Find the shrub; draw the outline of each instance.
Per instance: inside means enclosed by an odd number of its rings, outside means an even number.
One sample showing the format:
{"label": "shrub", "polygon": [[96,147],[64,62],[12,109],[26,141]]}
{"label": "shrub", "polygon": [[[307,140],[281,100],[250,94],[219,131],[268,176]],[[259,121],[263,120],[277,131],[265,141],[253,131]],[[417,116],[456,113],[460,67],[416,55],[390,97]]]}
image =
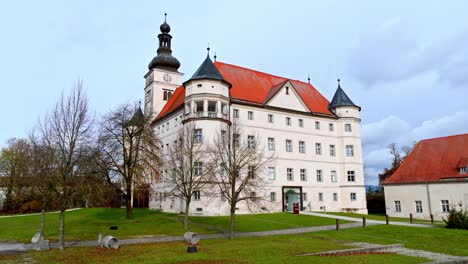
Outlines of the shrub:
{"label": "shrub", "polygon": [[22,205],[19,210],[20,213],[31,213],[40,212],[42,208],[41,204],[38,202],[34,200],[27,202]]}
{"label": "shrub", "polygon": [[468,210],[463,209],[463,207],[462,203],[458,203],[458,209],[457,206],[452,206],[450,210],[449,211],[447,218],[443,218],[443,219],[446,224],[446,228],[449,228],[464,229],[468,230]]}

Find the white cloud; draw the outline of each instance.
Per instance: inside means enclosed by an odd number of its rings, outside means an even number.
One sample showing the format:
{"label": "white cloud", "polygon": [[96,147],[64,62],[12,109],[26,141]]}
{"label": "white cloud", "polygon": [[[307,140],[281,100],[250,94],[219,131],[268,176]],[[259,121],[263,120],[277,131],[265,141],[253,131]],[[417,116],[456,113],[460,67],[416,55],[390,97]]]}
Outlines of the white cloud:
{"label": "white cloud", "polygon": [[410,130],[410,125],[406,121],[401,119],[398,117],[391,115],[377,122],[367,124],[362,126],[361,131],[361,136],[363,145],[375,144],[382,145],[387,145],[393,142],[400,142],[402,137],[404,137]]}
{"label": "white cloud", "polygon": [[412,137],[417,140],[429,138],[460,134],[468,133],[468,111],[463,111],[457,112],[453,115],[446,116],[436,119],[424,121],[421,125],[417,127],[412,130]]}

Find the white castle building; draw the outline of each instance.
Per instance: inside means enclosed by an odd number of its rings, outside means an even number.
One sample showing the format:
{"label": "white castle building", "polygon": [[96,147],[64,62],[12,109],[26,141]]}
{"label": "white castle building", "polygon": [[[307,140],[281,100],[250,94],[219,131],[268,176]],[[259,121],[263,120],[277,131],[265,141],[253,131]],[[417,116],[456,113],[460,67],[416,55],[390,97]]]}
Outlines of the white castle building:
{"label": "white castle building", "polygon": [[[360,107],[354,104],[339,85],[331,103],[309,83],[277,76],[217,61],[213,62],[208,55],[194,75],[183,83],[183,73],[178,72],[181,63],[172,56],[170,27],[165,21],[160,27],[158,55],[149,63],[149,70],[145,77],[145,112],[153,117],[154,130],[166,150],[177,140],[178,132],[189,122],[194,122],[205,140],[216,136],[222,123],[238,122],[244,131],[250,131],[261,136],[266,151],[274,152],[276,157],[272,164],[268,164],[260,175],[268,183],[264,195],[270,201],[266,211],[291,211],[293,203],[299,203],[302,210],[323,211],[352,211],[367,214],[360,132]],[[152,184],[153,191],[148,207],[176,213],[184,211],[184,201],[171,197],[168,186],[162,177]],[[220,197],[204,197],[203,190],[192,199],[189,213],[201,215],[229,215],[229,205]],[[245,205],[239,204],[238,213],[251,213]]]}

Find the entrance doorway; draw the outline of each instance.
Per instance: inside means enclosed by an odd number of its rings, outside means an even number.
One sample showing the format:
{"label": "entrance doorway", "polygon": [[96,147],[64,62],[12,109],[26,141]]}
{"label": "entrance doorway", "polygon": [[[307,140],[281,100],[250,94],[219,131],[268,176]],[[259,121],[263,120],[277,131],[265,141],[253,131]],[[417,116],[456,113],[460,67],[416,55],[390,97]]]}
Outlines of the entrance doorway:
{"label": "entrance doorway", "polygon": [[299,204],[300,211],[303,207],[302,202],[301,196],[302,198],[302,187],[298,186],[284,186],[282,187],[283,211],[293,211],[293,208],[295,203]]}

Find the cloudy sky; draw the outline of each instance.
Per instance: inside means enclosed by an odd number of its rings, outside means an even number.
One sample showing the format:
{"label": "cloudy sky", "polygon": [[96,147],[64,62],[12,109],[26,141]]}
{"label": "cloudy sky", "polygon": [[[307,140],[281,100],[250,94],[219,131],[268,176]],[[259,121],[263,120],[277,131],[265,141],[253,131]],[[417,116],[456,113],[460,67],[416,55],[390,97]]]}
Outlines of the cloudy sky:
{"label": "cloudy sky", "polygon": [[121,102],[139,100],[143,97],[144,79],[148,63],[156,55],[157,37],[164,12],[168,12],[168,22],[172,28],[174,56],[181,61],[180,71],[186,73],[186,79],[194,72],[206,55],[207,43],[216,52],[220,61],[305,81],[310,74],[312,84],[330,100],[336,88],[336,78],[342,78],[342,86],[354,102],[362,107],[362,137],[367,184],[375,184],[377,173],[391,162],[386,147],[391,141],[403,145],[420,139],[468,132],[468,21],[466,17],[467,1],[398,1],[387,1],[387,6],[378,1],[122,1],[31,1],[3,2],[0,11],[0,147],[9,137],[24,137],[37,121],[52,105],[64,90],[69,89],[77,79],[82,79],[96,114],[104,113]]}

